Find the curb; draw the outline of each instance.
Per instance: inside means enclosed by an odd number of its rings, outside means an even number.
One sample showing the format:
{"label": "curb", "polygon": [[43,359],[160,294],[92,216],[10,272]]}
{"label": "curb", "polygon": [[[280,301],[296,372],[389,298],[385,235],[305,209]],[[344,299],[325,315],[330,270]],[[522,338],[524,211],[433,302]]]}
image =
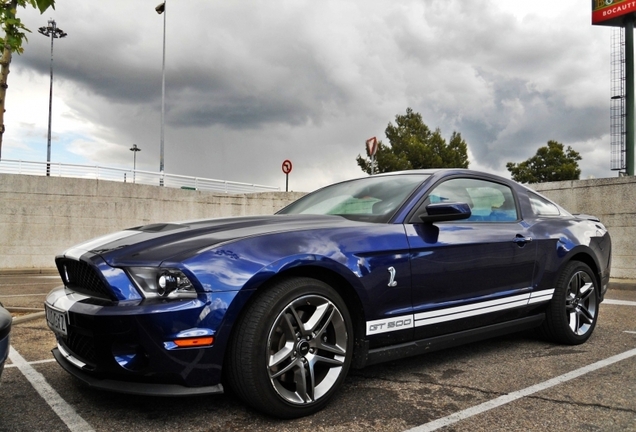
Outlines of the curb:
{"label": "curb", "polygon": [[625,279],[627,280],[611,280],[609,283],[608,287],[608,291],[613,290],[623,290],[621,291],[630,290],[636,290],[636,280],[631,280]]}
{"label": "curb", "polygon": [[8,276],[31,275],[55,275],[59,274],[56,268],[55,267],[51,268],[39,268],[17,269],[0,269],[0,276]]}
{"label": "curb", "polygon": [[42,312],[38,312],[18,317],[14,317],[12,321],[12,325],[18,324],[22,323],[45,317],[45,313],[43,310]]}
{"label": "curb", "polygon": [[16,313],[25,312],[41,312],[45,310],[42,308],[21,307],[11,307],[5,306],[7,307],[3,307],[10,312],[18,312]]}

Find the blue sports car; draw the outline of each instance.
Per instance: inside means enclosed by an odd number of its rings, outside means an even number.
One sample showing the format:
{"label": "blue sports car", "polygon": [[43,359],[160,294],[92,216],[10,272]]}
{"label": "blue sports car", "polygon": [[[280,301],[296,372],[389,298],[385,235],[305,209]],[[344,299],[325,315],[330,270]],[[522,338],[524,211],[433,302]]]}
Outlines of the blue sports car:
{"label": "blue sports car", "polygon": [[64,285],[50,292],[45,303],[48,324],[58,339],[53,354],[63,369],[93,387],[120,392],[169,396],[218,393],[228,387],[252,408],[284,419],[311,414],[325,406],[344,381],[350,367],[356,368],[535,327],[549,340],[566,344],[583,344],[593,333],[610,274],[611,238],[602,223],[592,216],[574,215],[526,187],[497,176],[463,169],[411,171],[379,175],[338,183],[313,192],[273,215],[154,224],[132,228],[75,246],[55,258]]}
{"label": "blue sports car", "polygon": [[10,344],[10,333],[12,322],[12,316],[7,310],[3,308],[0,302],[0,377],[1,377],[4,367],[5,362],[8,356]]}

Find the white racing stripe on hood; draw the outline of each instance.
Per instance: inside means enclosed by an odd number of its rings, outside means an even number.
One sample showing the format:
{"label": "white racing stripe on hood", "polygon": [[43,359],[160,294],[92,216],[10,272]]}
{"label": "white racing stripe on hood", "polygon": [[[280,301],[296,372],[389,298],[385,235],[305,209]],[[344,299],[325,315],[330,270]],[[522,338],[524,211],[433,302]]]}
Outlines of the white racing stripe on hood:
{"label": "white racing stripe on hood", "polygon": [[[63,312],[67,312],[77,303],[83,300],[90,298],[90,297],[82,294],[76,293],[68,293],[60,297],[55,300],[51,306],[58,310]],[[95,309],[101,309],[101,307],[95,306]]]}
{"label": "white racing stripe on hood", "polygon": [[139,233],[139,231],[129,230],[124,230],[95,238],[83,243],[81,243],[70,248],[64,252],[64,256],[78,260],[85,253],[101,246],[126,237]]}

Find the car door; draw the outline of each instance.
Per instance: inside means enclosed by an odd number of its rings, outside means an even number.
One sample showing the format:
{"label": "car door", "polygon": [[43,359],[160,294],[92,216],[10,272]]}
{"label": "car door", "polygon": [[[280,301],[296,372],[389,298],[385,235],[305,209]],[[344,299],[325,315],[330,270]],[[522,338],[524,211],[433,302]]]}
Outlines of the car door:
{"label": "car door", "polygon": [[[513,189],[508,185],[487,179],[470,177],[455,177],[436,184],[426,196],[414,218],[405,227],[409,244],[412,278],[412,298],[414,310],[414,338],[420,339],[492,324],[523,316],[532,289],[532,282],[536,256],[536,246],[520,216],[519,206]],[[465,220],[430,223],[421,223],[415,218],[425,210],[426,205],[438,202],[465,202],[471,207],[471,217]]]}

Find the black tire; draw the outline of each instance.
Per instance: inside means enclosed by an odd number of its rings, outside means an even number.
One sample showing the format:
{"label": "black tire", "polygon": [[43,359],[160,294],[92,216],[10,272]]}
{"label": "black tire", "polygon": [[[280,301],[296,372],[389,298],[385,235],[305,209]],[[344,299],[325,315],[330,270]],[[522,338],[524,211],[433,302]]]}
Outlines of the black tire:
{"label": "black tire", "polygon": [[323,282],[308,278],[289,278],[281,281],[257,294],[240,318],[229,346],[226,364],[226,381],[237,396],[250,406],[266,414],[285,419],[302,417],[321,410],[341,386],[347,374],[351,361],[353,349],[353,329],[351,319],[345,303],[335,290]]}
{"label": "black tire", "polygon": [[553,297],[546,311],[546,319],[540,328],[540,333],[550,340],[559,343],[571,345],[577,345],[586,342],[592,334],[597,321],[600,306],[598,284],[593,272],[585,263],[574,261],[567,264],[558,279]]}

